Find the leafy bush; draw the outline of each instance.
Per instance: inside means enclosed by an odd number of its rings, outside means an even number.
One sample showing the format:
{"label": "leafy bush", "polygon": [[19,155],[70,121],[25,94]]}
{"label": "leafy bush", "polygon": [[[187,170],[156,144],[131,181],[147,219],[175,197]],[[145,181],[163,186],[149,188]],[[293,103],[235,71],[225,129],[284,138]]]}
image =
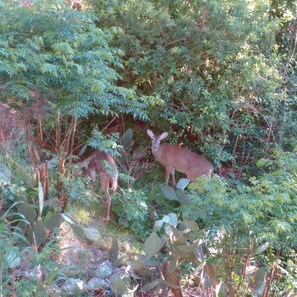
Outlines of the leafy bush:
{"label": "leafy bush", "polygon": [[[274,157],[270,159],[263,159],[258,162],[259,169],[264,173],[258,177],[250,178],[249,184],[245,184],[222,179],[215,175],[211,180],[204,177],[197,178],[197,182],[190,184],[191,194],[187,194],[188,203],[182,203],[180,220],[175,214],[170,214],[155,222],[154,231],[147,239],[145,243],[145,255],[140,256],[132,265],[134,272],[141,276],[145,284],[141,291],[153,291],[159,294],[175,289],[180,292],[183,290],[180,276],[182,263],[185,262],[192,266],[192,277],[200,278],[200,283],[196,289],[201,290],[205,293],[207,289],[207,280],[201,276],[201,270],[205,271],[216,290],[229,296],[268,296],[272,293],[278,296],[297,292],[296,248],[297,244],[297,236],[295,231],[297,227],[297,195],[296,182],[297,154],[286,152],[276,149],[270,153]],[[171,200],[179,200],[176,191],[164,187],[163,192]],[[172,273],[178,277],[172,279]]]}
{"label": "leafy bush", "polygon": [[[209,256],[209,260],[217,266],[217,274],[224,280],[229,296],[237,293],[246,294],[256,290],[258,294],[268,294],[269,290],[273,290],[284,293],[296,286],[293,280],[297,272],[290,269],[291,253],[297,243],[296,229],[297,225],[296,174],[297,158],[295,153],[285,153],[277,149],[273,151],[274,159],[259,160],[258,164],[265,173],[258,177],[250,178],[250,185],[238,183],[236,187],[232,186],[225,180],[215,177],[211,180],[200,179],[197,183],[191,185],[191,188],[197,191],[198,195],[193,195],[190,207],[184,206],[183,217],[196,221],[204,232],[204,241],[209,250],[213,251]],[[257,290],[248,284],[248,273],[252,268],[264,271],[266,276],[261,285]],[[283,282],[277,281],[280,276]]]}
{"label": "leafy bush", "polygon": [[171,130],[172,142],[182,142],[196,151],[206,154],[217,166],[228,165],[234,170],[254,170],[253,166],[246,167],[264,156],[267,149],[284,140],[288,147],[288,137],[294,138],[296,127],[287,116],[296,111],[296,35],[294,30],[296,22],[295,10],[296,6],[291,2],[274,1],[270,3],[263,1],[257,1],[252,4],[248,1],[226,1],[222,4],[216,0],[205,1],[199,0],[191,3],[180,0],[162,1],[141,0],[136,2],[116,0],[112,2],[88,0],[97,11],[101,27],[108,28],[115,25],[123,29],[124,34],[117,36],[115,43],[124,50],[125,67],[121,72],[124,85],[134,87],[140,94],[152,95],[163,100],[152,100],[149,106],[150,124],[160,131]]}
{"label": "leafy bush", "polygon": [[146,234],[148,234],[151,226],[150,211],[150,202],[147,193],[143,191],[139,190],[120,190],[122,191],[115,196],[113,196],[112,203],[112,209],[117,215],[118,219],[118,223],[124,227],[132,230],[136,237],[140,240],[144,240]]}
{"label": "leafy bush", "polygon": [[18,202],[10,207],[5,213],[0,216],[0,266],[1,276],[0,287],[0,291],[3,296],[10,296],[14,295],[23,296],[32,296],[32,292],[37,296],[46,296],[48,288],[62,277],[64,277],[62,273],[53,261],[53,256],[58,250],[55,244],[54,239],[44,244],[43,249],[39,252],[31,247],[29,241],[22,233],[18,226],[22,221],[26,226],[30,224],[22,213],[13,211],[17,205],[22,203]]}

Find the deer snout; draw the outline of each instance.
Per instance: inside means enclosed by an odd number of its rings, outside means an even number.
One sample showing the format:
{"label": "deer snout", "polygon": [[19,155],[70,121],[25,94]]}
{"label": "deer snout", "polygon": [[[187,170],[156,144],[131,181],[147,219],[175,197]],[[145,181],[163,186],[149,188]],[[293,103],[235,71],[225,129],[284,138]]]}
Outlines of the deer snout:
{"label": "deer snout", "polygon": [[159,149],[160,145],[160,142],[155,141],[153,142],[152,143],[152,147],[151,148],[153,152],[155,152]]}

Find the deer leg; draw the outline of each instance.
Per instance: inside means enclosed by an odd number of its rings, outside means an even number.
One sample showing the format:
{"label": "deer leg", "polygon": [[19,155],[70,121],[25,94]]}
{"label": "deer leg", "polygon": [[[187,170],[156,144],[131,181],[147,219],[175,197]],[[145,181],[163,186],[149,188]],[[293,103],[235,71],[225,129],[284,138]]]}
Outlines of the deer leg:
{"label": "deer leg", "polygon": [[108,189],[105,193],[107,208],[105,219],[107,221],[111,220],[110,219],[110,213],[111,203],[111,199]]}
{"label": "deer leg", "polygon": [[175,170],[176,169],[172,168],[171,173],[173,184],[174,188],[176,185],[175,174]]}
{"label": "deer leg", "polygon": [[165,173],[166,177],[165,180],[165,184],[168,185],[169,180],[170,176],[172,173],[172,168],[173,170],[172,166],[165,166]]}
{"label": "deer leg", "polygon": [[106,199],[107,209],[106,215],[105,218],[106,221],[109,221],[110,217],[110,216],[111,198],[109,192],[109,186],[110,188],[109,182],[110,182],[109,178],[106,174],[102,173],[100,176],[101,187]]}
{"label": "deer leg", "polygon": [[110,177],[110,187],[113,192],[114,196],[115,195],[117,190],[118,184],[117,178],[112,177],[111,179]]}

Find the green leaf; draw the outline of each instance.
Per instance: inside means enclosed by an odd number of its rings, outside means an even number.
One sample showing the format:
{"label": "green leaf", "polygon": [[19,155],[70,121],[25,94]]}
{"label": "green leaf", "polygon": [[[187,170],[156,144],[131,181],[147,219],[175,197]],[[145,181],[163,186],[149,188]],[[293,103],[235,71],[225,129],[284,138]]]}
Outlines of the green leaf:
{"label": "green leaf", "polygon": [[182,205],[190,205],[192,203],[191,200],[190,200],[187,192],[180,189],[176,189],[175,191],[177,198],[178,202]]}
{"label": "green leaf", "polygon": [[157,267],[161,264],[160,261],[152,259],[153,258],[146,258],[144,262],[146,266],[151,267]]}
{"label": "green leaf", "polygon": [[79,237],[80,239],[85,240],[86,240],[86,236],[83,228],[80,226],[76,224],[70,224],[71,227],[75,235]]}
{"label": "green leaf", "polygon": [[189,185],[190,181],[189,179],[185,178],[181,178],[178,182],[176,186],[176,188],[181,190],[185,190],[185,188]]}
{"label": "green leaf", "polygon": [[167,200],[174,201],[178,201],[177,195],[175,193],[174,189],[171,188],[171,187],[164,185],[161,188],[161,190],[164,196]]}
{"label": "green leaf", "polygon": [[124,151],[128,151],[133,145],[134,144],[133,139],[133,131],[132,129],[128,129],[120,138],[120,143],[123,147],[126,150]]}
{"label": "green leaf", "polygon": [[90,241],[95,243],[99,241],[101,237],[100,233],[96,228],[90,227],[86,227],[81,229],[83,230],[83,231],[86,239]]}
{"label": "green leaf", "polygon": [[162,222],[164,222],[171,225],[171,226],[176,227],[178,222],[178,219],[176,214],[175,213],[171,213],[169,214],[164,216],[162,220],[164,221]]}
{"label": "green leaf", "polygon": [[71,225],[77,224],[76,220],[75,220],[67,214],[63,213],[61,213],[62,216],[65,221]]}
{"label": "green leaf", "polygon": [[116,261],[118,260],[120,248],[119,247],[119,243],[118,238],[117,240],[114,236],[112,239],[112,245],[110,253],[111,257],[110,255],[112,261]]}
{"label": "green leaf", "polygon": [[265,269],[261,268],[260,268],[255,272],[254,283],[254,288],[255,288],[257,292],[258,290],[260,295],[261,294],[263,287],[264,282],[266,282],[265,276],[266,278],[266,273]]}
{"label": "green leaf", "polygon": [[50,215],[50,217],[46,217],[47,219],[44,223],[47,229],[48,228],[49,230],[53,230],[61,225],[64,220],[62,215],[60,214],[54,214]]}
{"label": "green leaf", "polygon": [[48,207],[47,206],[53,209],[58,209],[59,205],[60,207],[60,202],[58,198],[56,197],[52,198],[51,198],[45,201],[44,202],[44,207]]}
{"label": "green leaf", "polygon": [[162,220],[158,220],[154,222],[153,230],[154,232],[158,232],[160,231],[162,227],[164,222],[163,223],[163,218]]}
{"label": "green leaf", "polygon": [[128,292],[129,290],[129,282],[126,281],[128,280],[123,279],[119,276],[118,276],[113,279],[112,286],[116,294],[122,295]]}
{"label": "green leaf", "polygon": [[145,253],[149,256],[147,257],[152,257],[159,252],[162,248],[164,244],[161,240],[156,233],[153,233],[146,239],[145,244]]}
{"label": "green leaf", "polygon": [[21,259],[17,250],[10,250],[5,254],[8,267],[11,269],[15,269],[21,263]]}
{"label": "green leaf", "polygon": [[48,236],[50,232],[45,226],[42,221],[37,221],[33,226],[29,227],[28,232],[28,237],[31,243],[36,244],[37,248],[38,247],[46,242],[47,236]]}
{"label": "green leaf", "polygon": [[144,270],[146,267],[145,263],[143,261],[139,260],[134,260],[136,261],[132,261],[130,265],[131,265],[132,270]]}
{"label": "green leaf", "polygon": [[150,291],[154,289],[160,284],[161,280],[157,280],[155,281],[154,281],[150,283],[147,284],[141,288],[140,292],[146,292]]}
{"label": "green leaf", "polygon": [[35,211],[32,206],[25,202],[20,202],[17,206],[17,208],[18,212],[22,214],[31,225],[35,223],[36,222],[36,218],[37,216]]}

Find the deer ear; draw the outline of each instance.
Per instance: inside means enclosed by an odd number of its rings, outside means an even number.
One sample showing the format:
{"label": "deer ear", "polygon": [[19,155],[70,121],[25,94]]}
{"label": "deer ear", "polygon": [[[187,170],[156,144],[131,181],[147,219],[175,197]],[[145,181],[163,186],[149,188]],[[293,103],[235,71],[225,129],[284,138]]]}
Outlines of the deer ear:
{"label": "deer ear", "polygon": [[159,136],[160,141],[161,140],[165,138],[168,136],[168,132],[165,132],[163,133]]}
{"label": "deer ear", "polygon": [[147,135],[151,138],[155,137],[154,136],[153,132],[149,129],[147,129]]}

